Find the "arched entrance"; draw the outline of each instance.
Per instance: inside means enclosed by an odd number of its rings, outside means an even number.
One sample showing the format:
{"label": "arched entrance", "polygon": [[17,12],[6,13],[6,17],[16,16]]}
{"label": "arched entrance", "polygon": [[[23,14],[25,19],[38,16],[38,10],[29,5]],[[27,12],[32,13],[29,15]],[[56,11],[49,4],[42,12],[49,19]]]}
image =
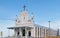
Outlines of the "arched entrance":
{"label": "arched entrance", "polygon": [[29,31],[28,34],[28,36],[31,36],[31,31]]}
{"label": "arched entrance", "polygon": [[18,37],[20,35],[19,28],[16,30],[18,30],[17,35]]}
{"label": "arched entrance", "polygon": [[20,34],[18,30],[17,36],[20,36],[18,35]]}
{"label": "arched entrance", "polygon": [[25,36],[25,28],[22,28],[22,36]]}

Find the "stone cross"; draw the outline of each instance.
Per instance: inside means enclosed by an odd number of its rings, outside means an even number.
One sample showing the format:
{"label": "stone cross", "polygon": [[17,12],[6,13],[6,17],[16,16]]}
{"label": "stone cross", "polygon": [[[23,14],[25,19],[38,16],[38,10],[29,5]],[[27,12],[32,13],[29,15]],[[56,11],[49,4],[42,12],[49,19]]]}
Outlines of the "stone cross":
{"label": "stone cross", "polygon": [[24,7],[24,12],[26,10],[26,6],[24,4],[23,9]]}

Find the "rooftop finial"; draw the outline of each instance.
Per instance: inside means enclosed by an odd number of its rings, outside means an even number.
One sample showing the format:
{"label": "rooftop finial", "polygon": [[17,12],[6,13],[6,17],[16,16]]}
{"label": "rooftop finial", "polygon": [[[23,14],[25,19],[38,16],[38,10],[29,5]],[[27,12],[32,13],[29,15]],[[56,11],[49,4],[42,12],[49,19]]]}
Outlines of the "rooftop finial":
{"label": "rooftop finial", "polygon": [[24,4],[23,9],[24,7],[24,12],[26,10],[26,6]]}

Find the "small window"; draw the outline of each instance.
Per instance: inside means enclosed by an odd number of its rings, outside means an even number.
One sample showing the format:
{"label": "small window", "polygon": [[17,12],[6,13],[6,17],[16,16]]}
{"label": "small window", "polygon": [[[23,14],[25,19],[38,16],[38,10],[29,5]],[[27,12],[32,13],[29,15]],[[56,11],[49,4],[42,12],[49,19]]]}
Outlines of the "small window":
{"label": "small window", "polygon": [[25,17],[24,18],[25,20]]}
{"label": "small window", "polygon": [[17,23],[17,20],[16,21]]}

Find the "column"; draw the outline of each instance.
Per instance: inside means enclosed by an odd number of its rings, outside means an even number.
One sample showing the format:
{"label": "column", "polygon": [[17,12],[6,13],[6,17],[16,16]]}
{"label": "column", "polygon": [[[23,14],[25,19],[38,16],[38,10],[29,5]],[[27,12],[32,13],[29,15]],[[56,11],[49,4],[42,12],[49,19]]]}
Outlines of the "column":
{"label": "column", "polygon": [[22,36],[22,32],[20,27],[20,36]]}
{"label": "column", "polygon": [[45,27],[44,29],[44,38],[45,38]]}
{"label": "column", "polygon": [[39,26],[38,28],[38,38],[39,38]]}
{"label": "column", "polygon": [[41,38],[41,27],[40,29],[40,38]]}
{"label": "column", "polygon": [[36,30],[34,26],[34,37],[36,37],[35,34],[35,30]]}
{"label": "column", "polygon": [[46,29],[44,29],[45,35],[44,33],[45,38],[46,38]]}
{"label": "column", "polygon": [[38,26],[37,28],[37,38],[38,38]]}
{"label": "column", "polygon": [[31,33],[32,38],[34,33],[33,30],[33,29],[30,29]]}
{"label": "column", "polygon": [[[34,29],[31,29],[31,37],[35,37],[35,35],[34,34],[35,32],[34,32]],[[33,27],[34,28],[34,27]],[[36,32],[37,33],[37,32]]]}
{"label": "column", "polygon": [[40,26],[39,28],[39,38],[40,38]]}
{"label": "column", "polygon": [[28,38],[27,35],[28,37],[28,31],[26,27],[25,30],[25,37]]}
{"label": "column", "polygon": [[14,31],[15,33],[14,37],[16,38],[17,36],[17,31],[15,27]]}

